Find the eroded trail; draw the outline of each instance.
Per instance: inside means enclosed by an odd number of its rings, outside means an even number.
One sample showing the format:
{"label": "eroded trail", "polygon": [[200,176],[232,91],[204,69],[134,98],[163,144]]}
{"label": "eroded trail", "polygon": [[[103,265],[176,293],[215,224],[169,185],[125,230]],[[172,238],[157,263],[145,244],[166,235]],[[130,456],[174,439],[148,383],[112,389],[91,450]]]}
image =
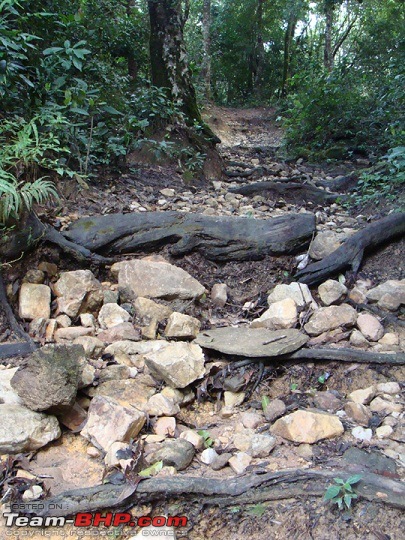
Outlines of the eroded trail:
{"label": "eroded trail", "polygon": [[[252,540],[310,538],[318,539],[401,538],[401,509],[405,503],[403,480],[404,407],[403,394],[405,338],[403,312],[405,301],[404,242],[401,238],[364,260],[359,274],[349,273],[310,289],[295,282],[294,276],[309,254],[313,262],[324,258],[358,230],[383,216],[356,215],[328,198],[356,170],[356,162],[324,166],[280,159],[282,134],[271,109],[210,109],[206,119],[222,139],[220,147],[227,173],[206,185],[190,187],[175,166],[134,163],[130,170],[79,192],[76,184],[63,186],[65,197],[58,217],[50,221],[63,232],[80,218],[117,213],[172,212],[164,216],[202,214],[211,224],[215,217],[239,218],[253,230],[255,221],[295,215],[313,220],[317,227],[310,246],[296,255],[267,254],[260,260],[207,260],[203,250],[176,253],[154,237],[153,252],[139,251],[119,257],[113,267],[76,261],[49,244],[4,269],[10,301],[23,318],[24,328],[43,349],[32,359],[11,358],[0,368],[0,407],[6,428],[0,426],[0,454],[32,453],[29,460],[14,463],[1,478],[4,492],[12,485],[17,468],[29,471],[31,483],[49,491],[48,496],[72,504],[75,512],[118,506],[134,515],[187,515],[188,527],[176,531],[177,537],[193,540],[212,538],[235,540],[248,534]],[[333,476],[346,477],[355,474],[362,476],[353,510],[345,514],[324,503],[322,497]],[[135,473],[157,463],[158,476],[137,487],[124,472],[128,465]],[[258,183],[306,186],[306,195],[300,190],[240,192]],[[42,422],[40,441],[29,437],[27,423],[14,430],[15,421],[24,422],[21,410],[33,415],[29,422]],[[0,342],[12,344],[16,337],[3,320]],[[115,531],[118,539],[133,539],[134,529]],[[62,395],[57,382],[66,379],[66,365],[71,367]],[[79,538],[73,527],[64,528],[71,538]],[[88,530],[88,538],[97,537],[97,531]]]}

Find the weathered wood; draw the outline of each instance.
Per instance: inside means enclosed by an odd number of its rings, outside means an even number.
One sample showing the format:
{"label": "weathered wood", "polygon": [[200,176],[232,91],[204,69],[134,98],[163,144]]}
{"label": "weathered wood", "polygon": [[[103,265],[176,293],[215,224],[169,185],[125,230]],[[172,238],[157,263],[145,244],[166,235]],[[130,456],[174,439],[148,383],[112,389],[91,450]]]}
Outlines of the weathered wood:
{"label": "weathered wood", "polygon": [[172,244],[171,253],[176,256],[184,255],[194,250],[200,252],[206,259],[219,261],[242,260],[259,260],[270,254],[287,254],[294,253],[307,246],[315,229],[315,217],[311,214],[289,214],[285,216],[264,220],[235,217],[216,217],[197,214],[187,214],[176,212],[144,212],[146,213],[116,214],[81,219],[74,223],[63,233],[66,238],[92,251],[108,254],[128,253],[139,250],[150,251],[163,245]]}
{"label": "weathered wood", "polygon": [[304,269],[298,272],[295,277],[301,282],[309,285],[313,285],[324,281],[329,277],[345,270],[351,267],[352,271],[356,273],[359,268],[363,258],[364,252],[372,249],[390,240],[399,236],[403,236],[405,232],[405,213],[397,213],[388,216],[365,227],[365,228],[351,236],[336,250],[331,254],[320,261],[309,265]]}
{"label": "weathered wood", "polygon": [[303,348],[295,352],[288,354],[278,358],[278,360],[298,360],[333,361],[353,363],[378,364],[383,364],[396,366],[405,365],[405,353],[379,353],[363,351],[355,349],[341,348],[318,348],[314,349],[308,348]]}
{"label": "weathered wood", "polygon": [[343,196],[337,193],[333,193],[320,189],[308,184],[277,182],[266,181],[262,182],[257,182],[230,189],[230,192],[241,194],[247,196],[262,194],[273,197],[283,197],[288,199],[292,199],[297,202],[302,201],[310,201],[317,204],[329,204],[335,202],[338,198]]}
{"label": "weathered wood", "polygon": [[322,496],[334,477],[347,478],[355,472],[362,472],[362,479],[355,487],[355,491],[366,500],[375,501],[399,508],[405,508],[405,485],[399,481],[379,475],[352,465],[347,465],[324,470],[285,470],[273,473],[262,473],[245,476],[222,479],[180,476],[147,479],[140,482],[136,488],[127,483],[121,486],[106,484],[88,488],[69,491],[48,499],[41,501],[42,509],[35,514],[39,516],[61,516],[72,515],[78,512],[89,512],[106,508],[129,507],[145,503],[179,497],[183,500],[199,498],[206,504],[227,506],[245,502],[258,502],[279,500],[294,497]]}

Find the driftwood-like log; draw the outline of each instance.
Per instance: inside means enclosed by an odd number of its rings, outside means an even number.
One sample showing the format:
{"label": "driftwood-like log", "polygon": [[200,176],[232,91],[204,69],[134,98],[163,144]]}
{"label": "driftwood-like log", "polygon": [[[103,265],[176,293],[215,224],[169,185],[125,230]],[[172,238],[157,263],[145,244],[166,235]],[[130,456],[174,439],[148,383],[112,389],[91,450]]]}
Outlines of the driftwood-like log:
{"label": "driftwood-like log", "polygon": [[229,191],[247,196],[251,196],[259,194],[263,194],[269,197],[282,197],[296,202],[305,201],[310,201],[316,204],[330,204],[335,202],[340,197],[345,197],[337,193],[332,193],[307,184],[264,181],[265,182],[257,182],[229,189]]}
{"label": "driftwood-like log", "polygon": [[348,269],[350,267],[355,274],[358,271],[365,252],[374,248],[394,238],[405,235],[405,213],[397,213],[386,217],[367,226],[365,228],[351,236],[336,250],[331,254],[320,261],[309,265],[304,269],[298,272],[295,277],[301,282],[309,285],[313,285],[324,281],[331,276]]}
{"label": "driftwood-like log", "polygon": [[144,212],[146,213],[116,214],[81,219],[72,224],[67,232],[63,233],[69,240],[90,250],[109,255],[123,253],[129,253],[140,250],[149,251],[164,245],[172,244],[171,253],[176,256],[184,255],[194,250],[200,252],[205,258],[216,261],[247,260],[260,260],[267,255],[295,253],[308,244],[315,229],[315,217],[311,214],[291,214],[266,220],[232,217],[215,217],[198,214],[187,214],[176,212]]}
{"label": "driftwood-like log", "polygon": [[[405,365],[405,353],[377,353],[345,348],[303,348],[299,350],[277,358],[277,361],[284,360],[298,360],[327,361],[334,361],[352,363],[379,364],[383,364],[395,366]],[[263,361],[263,359],[258,359],[258,361]]]}
{"label": "driftwood-like log", "polygon": [[357,472],[361,472],[362,478],[355,488],[359,495],[369,501],[375,501],[399,508],[405,508],[405,487],[403,483],[354,466],[339,467],[327,470],[286,470],[273,473],[262,473],[220,480],[216,479],[179,476],[143,480],[136,486],[125,484],[120,486],[108,484],[65,492],[57,496],[41,501],[42,509],[36,513],[40,516],[61,516],[72,515],[79,512],[89,512],[109,508],[129,508],[136,505],[176,498],[183,500],[198,500],[210,505],[227,506],[243,503],[254,503],[312,496],[322,496],[334,477],[346,478]]}

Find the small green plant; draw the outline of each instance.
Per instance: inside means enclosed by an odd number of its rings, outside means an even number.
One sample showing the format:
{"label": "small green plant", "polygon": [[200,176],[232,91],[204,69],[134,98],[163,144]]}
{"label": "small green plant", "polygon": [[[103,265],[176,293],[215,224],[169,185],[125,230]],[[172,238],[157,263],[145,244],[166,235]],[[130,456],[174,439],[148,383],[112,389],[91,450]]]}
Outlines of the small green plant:
{"label": "small green plant", "polygon": [[270,399],[267,395],[266,395],[262,397],[261,402],[262,408],[264,412],[269,405],[271,400]]}
{"label": "small green plant", "polygon": [[211,437],[208,431],[204,430],[200,430],[199,429],[198,434],[203,437],[204,441],[204,446],[205,448],[209,448],[213,446],[214,442],[214,441]]}
{"label": "small green plant", "polygon": [[338,506],[339,510],[343,510],[344,508],[351,509],[352,500],[359,498],[354,491],[353,486],[361,480],[362,476],[360,475],[354,475],[345,481],[340,478],[334,478],[335,484],[328,487],[324,496],[324,501],[329,501]]}

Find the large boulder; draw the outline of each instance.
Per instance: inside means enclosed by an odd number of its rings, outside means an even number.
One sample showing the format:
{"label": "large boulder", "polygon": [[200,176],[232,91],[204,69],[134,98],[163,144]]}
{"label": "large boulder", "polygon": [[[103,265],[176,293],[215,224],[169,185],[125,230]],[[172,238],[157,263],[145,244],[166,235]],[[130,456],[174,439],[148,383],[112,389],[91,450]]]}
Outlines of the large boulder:
{"label": "large boulder", "polygon": [[14,454],[34,451],[44,446],[50,442],[60,437],[61,431],[56,417],[34,412],[20,405],[14,404],[0,404],[0,454]]}
{"label": "large boulder", "polygon": [[47,345],[33,353],[26,365],[18,370],[11,380],[11,385],[21,399],[24,405],[33,411],[50,411],[54,413],[61,413],[74,403],[76,397],[80,375],[80,358],[84,357],[84,350],[82,346],[78,345],[67,346],[63,345]]}
{"label": "large boulder", "polygon": [[194,278],[182,269],[166,262],[153,260],[135,259],[136,260],[124,261],[114,264],[111,269],[112,274],[118,278],[119,287],[128,287],[137,296],[155,298],[174,299],[178,298],[183,299],[199,299],[205,292],[205,288]]}

